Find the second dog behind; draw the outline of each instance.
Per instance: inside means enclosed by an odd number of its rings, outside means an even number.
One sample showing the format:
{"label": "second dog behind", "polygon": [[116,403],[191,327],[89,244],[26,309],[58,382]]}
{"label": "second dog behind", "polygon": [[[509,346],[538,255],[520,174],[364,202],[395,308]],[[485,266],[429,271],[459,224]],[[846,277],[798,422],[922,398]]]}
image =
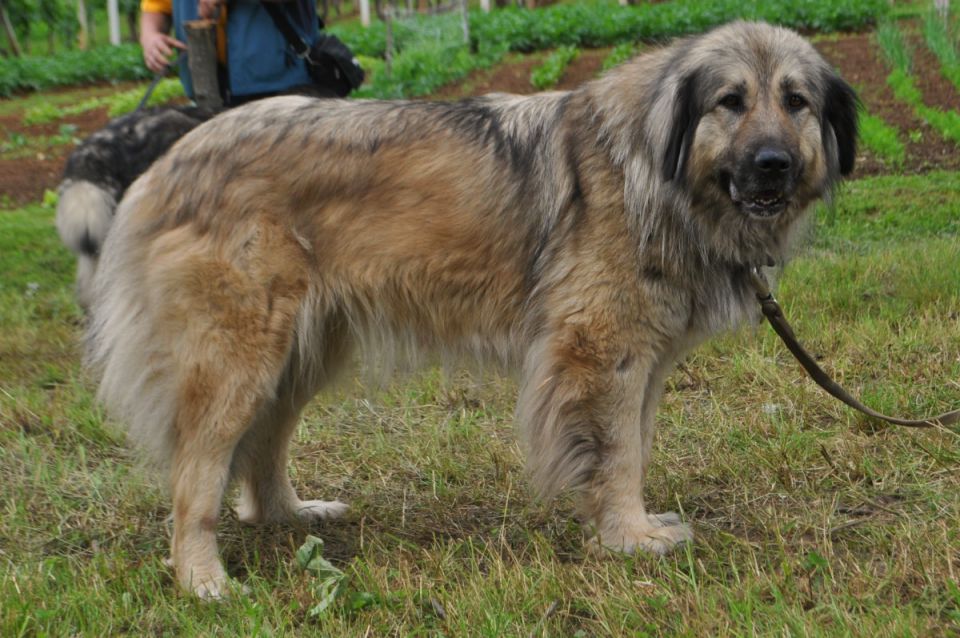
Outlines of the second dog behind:
{"label": "second dog behind", "polygon": [[79,304],[88,310],[91,301],[93,280],[100,250],[112,223],[117,204],[133,181],[185,134],[214,115],[210,111],[187,106],[153,108],[128,114],[115,119],[80,143],[68,158],[58,190],[56,225],[62,241],[77,257],[76,295]]}

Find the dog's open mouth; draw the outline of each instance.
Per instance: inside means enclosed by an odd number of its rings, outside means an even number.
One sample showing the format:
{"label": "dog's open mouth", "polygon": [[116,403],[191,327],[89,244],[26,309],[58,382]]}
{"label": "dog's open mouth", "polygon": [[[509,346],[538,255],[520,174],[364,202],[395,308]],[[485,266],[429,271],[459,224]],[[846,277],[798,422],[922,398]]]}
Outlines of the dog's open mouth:
{"label": "dog's open mouth", "polygon": [[728,191],[732,202],[749,215],[760,218],[771,218],[781,213],[787,206],[789,202],[785,195],[780,191],[772,189],[761,190],[751,193],[744,193],[739,190],[732,179],[727,178],[728,182]]}

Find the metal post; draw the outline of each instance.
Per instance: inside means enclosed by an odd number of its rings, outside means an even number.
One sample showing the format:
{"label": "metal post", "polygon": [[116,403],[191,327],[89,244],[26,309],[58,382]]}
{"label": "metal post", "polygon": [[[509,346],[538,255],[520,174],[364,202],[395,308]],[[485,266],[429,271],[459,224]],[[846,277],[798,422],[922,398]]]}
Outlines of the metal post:
{"label": "metal post", "polygon": [[109,37],[111,45],[119,45],[121,40],[120,37],[120,26],[119,19],[118,0],[108,0],[107,4],[109,28]]}
{"label": "metal post", "polygon": [[388,76],[392,73],[393,45],[393,6],[388,2],[384,8],[385,32],[385,71]]}
{"label": "metal post", "polygon": [[365,27],[370,27],[370,4],[369,0],[360,0],[359,4],[360,6],[361,24]]}

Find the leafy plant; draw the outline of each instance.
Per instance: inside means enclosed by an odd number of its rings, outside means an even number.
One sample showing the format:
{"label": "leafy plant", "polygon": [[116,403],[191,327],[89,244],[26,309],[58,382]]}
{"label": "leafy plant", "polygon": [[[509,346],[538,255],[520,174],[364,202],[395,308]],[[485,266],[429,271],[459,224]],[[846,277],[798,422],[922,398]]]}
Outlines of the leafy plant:
{"label": "leafy plant", "polygon": [[299,567],[308,572],[317,579],[314,588],[318,603],[308,611],[309,616],[318,616],[324,614],[336,600],[346,592],[347,577],[345,573],[334,566],[322,556],[324,545],[323,539],[308,534],[304,543],[296,552],[296,560]]}
{"label": "leafy plant", "polygon": [[533,86],[540,90],[544,90],[557,84],[562,76],[567,66],[578,57],[580,51],[576,47],[570,46],[565,46],[557,49],[548,56],[541,65],[533,69],[531,73],[530,81]]}

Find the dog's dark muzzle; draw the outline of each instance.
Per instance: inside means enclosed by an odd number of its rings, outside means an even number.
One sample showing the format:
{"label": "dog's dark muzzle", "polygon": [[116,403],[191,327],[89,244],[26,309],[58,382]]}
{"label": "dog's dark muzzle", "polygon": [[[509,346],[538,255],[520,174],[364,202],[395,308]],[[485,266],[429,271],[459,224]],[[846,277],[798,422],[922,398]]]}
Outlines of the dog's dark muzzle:
{"label": "dog's dark muzzle", "polygon": [[786,149],[776,144],[765,144],[745,153],[735,174],[729,177],[725,186],[734,204],[747,214],[760,218],[772,218],[787,208],[794,191],[800,171],[800,162]]}

